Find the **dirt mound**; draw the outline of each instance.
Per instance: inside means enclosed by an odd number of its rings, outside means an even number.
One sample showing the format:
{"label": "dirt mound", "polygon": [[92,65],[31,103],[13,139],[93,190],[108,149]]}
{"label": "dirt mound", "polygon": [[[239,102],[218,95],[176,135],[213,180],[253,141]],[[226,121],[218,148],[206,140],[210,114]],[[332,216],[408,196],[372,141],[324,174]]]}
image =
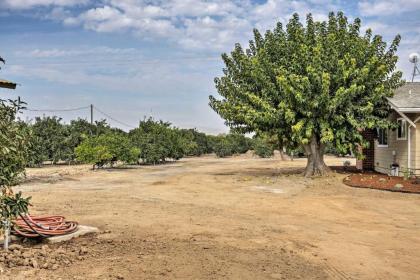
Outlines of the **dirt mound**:
{"label": "dirt mound", "polygon": [[83,260],[89,251],[85,246],[75,246],[63,245],[56,248],[51,248],[47,245],[40,245],[27,247],[19,244],[13,244],[9,247],[9,251],[0,251],[0,263],[2,263],[4,267],[8,268],[21,267],[31,267],[37,269],[44,269],[55,270],[61,267],[70,265],[76,261]]}

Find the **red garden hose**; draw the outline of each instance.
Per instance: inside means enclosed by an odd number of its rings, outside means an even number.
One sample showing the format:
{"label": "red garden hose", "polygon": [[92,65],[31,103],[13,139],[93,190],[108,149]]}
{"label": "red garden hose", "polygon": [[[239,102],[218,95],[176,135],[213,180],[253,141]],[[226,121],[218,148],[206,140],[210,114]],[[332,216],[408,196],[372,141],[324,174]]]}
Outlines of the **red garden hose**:
{"label": "red garden hose", "polygon": [[68,234],[76,231],[78,227],[78,223],[71,221],[66,221],[65,217],[57,215],[53,216],[37,216],[25,215],[15,220],[12,231],[15,235],[19,235],[25,237],[31,238],[40,237],[49,237]]}

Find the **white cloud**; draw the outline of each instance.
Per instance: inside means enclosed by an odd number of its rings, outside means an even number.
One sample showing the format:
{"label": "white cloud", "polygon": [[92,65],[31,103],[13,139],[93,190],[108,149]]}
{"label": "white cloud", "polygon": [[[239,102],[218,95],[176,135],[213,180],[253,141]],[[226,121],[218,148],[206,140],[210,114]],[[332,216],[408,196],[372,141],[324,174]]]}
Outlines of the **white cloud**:
{"label": "white cloud", "polygon": [[155,1],[153,5],[141,1],[131,0],[109,0],[106,5],[89,9],[75,16],[69,16],[63,19],[65,25],[81,25],[86,29],[98,32],[124,32],[129,31],[137,36],[145,38],[155,38],[164,37],[169,40],[177,43],[186,48],[209,48],[219,49],[228,44],[232,45],[246,27],[248,32],[252,30],[251,26],[247,20],[240,16],[244,11],[243,6],[238,6],[232,1],[212,0],[214,1],[190,0]]}
{"label": "white cloud", "polygon": [[195,19],[187,19],[184,21],[185,29],[183,35],[179,40],[178,43],[185,48],[198,49],[215,49],[220,50],[227,46],[232,47],[234,43],[238,42],[242,43],[246,37],[245,34],[251,35],[252,29],[252,25],[247,20],[236,17],[226,17],[221,20],[216,20],[208,16]]}
{"label": "white cloud", "polygon": [[242,42],[248,40],[253,27],[265,30],[273,27],[277,21],[286,21],[293,13],[298,12],[304,20],[306,14],[311,12],[316,20],[326,20],[328,11],[337,8],[332,0],[289,1],[281,0],[269,0],[264,3],[257,4],[247,0],[158,0],[154,1],[134,0],[103,0],[105,4],[88,9],[74,16],[65,18],[63,22],[68,25],[81,25],[86,29],[101,32],[131,32],[141,37],[151,39],[164,37],[168,40],[177,43],[185,48],[202,49],[224,50],[228,47],[231,48],[235,42]]}
{"label": "white cloud", "polygon": [[90,1],[88,0],[3,0],[2,4],[8,8],[13,9],[30,9],[34,7],[41,6],[73,6],[82,4],[86,4]]}
{"label": "white cloud", "polygon": [[399,26],[395,26],[379,20],[367,20],[369,21],[365,21],[362,23],[363,25],[360,32],[364,32],[369,28],[372,30],[373,34],[379,34],[387,38],[393,38],[398,34],[399,34],[404,31]]}
{"label": "white cloud", "polygon": [[[83,25],[85,29],[101,32],[111,32],[132,31],[140,36],[147,35],[163,36],[174,35],[177,33],[177,29],[169,19],[160,19],[152,17],[133,17],[117,8],[109,6],[103,6],[105,7],[94,8],[84,12],[76,17],[65,18],[64,23],[68,25],[74,25],[79,24]],[[150,8],[145,7],[151,14]]]}
{"label": "white cloud", "polygon": [[195,0],[173,0],[167,7],[167,9],[170,10],[172,15],[183,16],[225,16],[233,13],[236,14],[242,12],[242,6],[236,5],[233,1],[215,0],[211,1]]}
{"label": "white cloud", "polygon": [[359,9],[363,16],[375,16],[379,17],[384,16],[400,14],[405,12],[416,11],[420,10],[420,0],[406,0],[402,1],[396,0],[376,0],[372,1],[362,1],[358,3]]}
{"label": "white cloud", "polygon": [[104,47],[100,47],[88,48],[88,47],[73,49],[60,49],[56,48],[48,49],[36,49],[29,51],[16,51],[15,54],[18,57],[45,58],[61,58],[66,57],[89,56],[98,56],[121,55],[130,55],[131,57],[134,55],[140,55],[140,51],[136,49],[132,48],[113,48],[102,46]]}

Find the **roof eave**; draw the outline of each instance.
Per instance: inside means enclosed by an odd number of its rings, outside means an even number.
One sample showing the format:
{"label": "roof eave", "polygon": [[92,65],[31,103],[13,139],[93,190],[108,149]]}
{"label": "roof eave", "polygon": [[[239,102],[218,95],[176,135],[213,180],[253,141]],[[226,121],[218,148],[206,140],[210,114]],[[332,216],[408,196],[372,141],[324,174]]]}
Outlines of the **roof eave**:
{"label": "roof eave", "polygon": [[16,85],[18,84],[10,82],[6,81],[0,81],[0,88],[16,89]]}
{"label": "roof eave", "polygon": [[399,107],[394,104],[391,100],[390,98],[387,98],[389,103],[392,108],[400,112],[409,113],[420,113],[420,107]]}
{"label": "roof eave", "polygon": [[401,107],[397,108],[399,111],[407,113],[420,113],[420,107]]}

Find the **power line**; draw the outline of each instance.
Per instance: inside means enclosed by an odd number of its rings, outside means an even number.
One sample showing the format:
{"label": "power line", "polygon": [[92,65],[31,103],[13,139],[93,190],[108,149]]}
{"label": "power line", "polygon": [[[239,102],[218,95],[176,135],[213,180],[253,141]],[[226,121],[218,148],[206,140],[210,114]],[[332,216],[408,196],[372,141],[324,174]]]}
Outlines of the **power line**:
{"label": "power line", "polygon": [[127,127],[133,128],[137,128],[136,127],[125,123],[114,118],[108,114],[102,111],[95,106],[93,106],[93,109],[107,117],[112,120],[118,123]]}
{"label": "power line", "polygon": [[[36,112],[64,112],[77,111],[87,109],[93,109],[110,119],[118,123],[127,127],[133,128],[137,128],[134,126],[130,125],[115,118],[101,110],[95,106],[91,105],[87,106],[79,107],[75,108],[57,109],[36,109],[26,108],[27,111]],[[93,116],[91,111],[91,113],[91,119]]]}
{"label": "power line", "polygon": [[75,108],[59,109],[36,109],[26,108],[27,111],[38,112],[64,112],[73,111],[77,111],[89,108],[89,106],[86,106],[82,107]]}

